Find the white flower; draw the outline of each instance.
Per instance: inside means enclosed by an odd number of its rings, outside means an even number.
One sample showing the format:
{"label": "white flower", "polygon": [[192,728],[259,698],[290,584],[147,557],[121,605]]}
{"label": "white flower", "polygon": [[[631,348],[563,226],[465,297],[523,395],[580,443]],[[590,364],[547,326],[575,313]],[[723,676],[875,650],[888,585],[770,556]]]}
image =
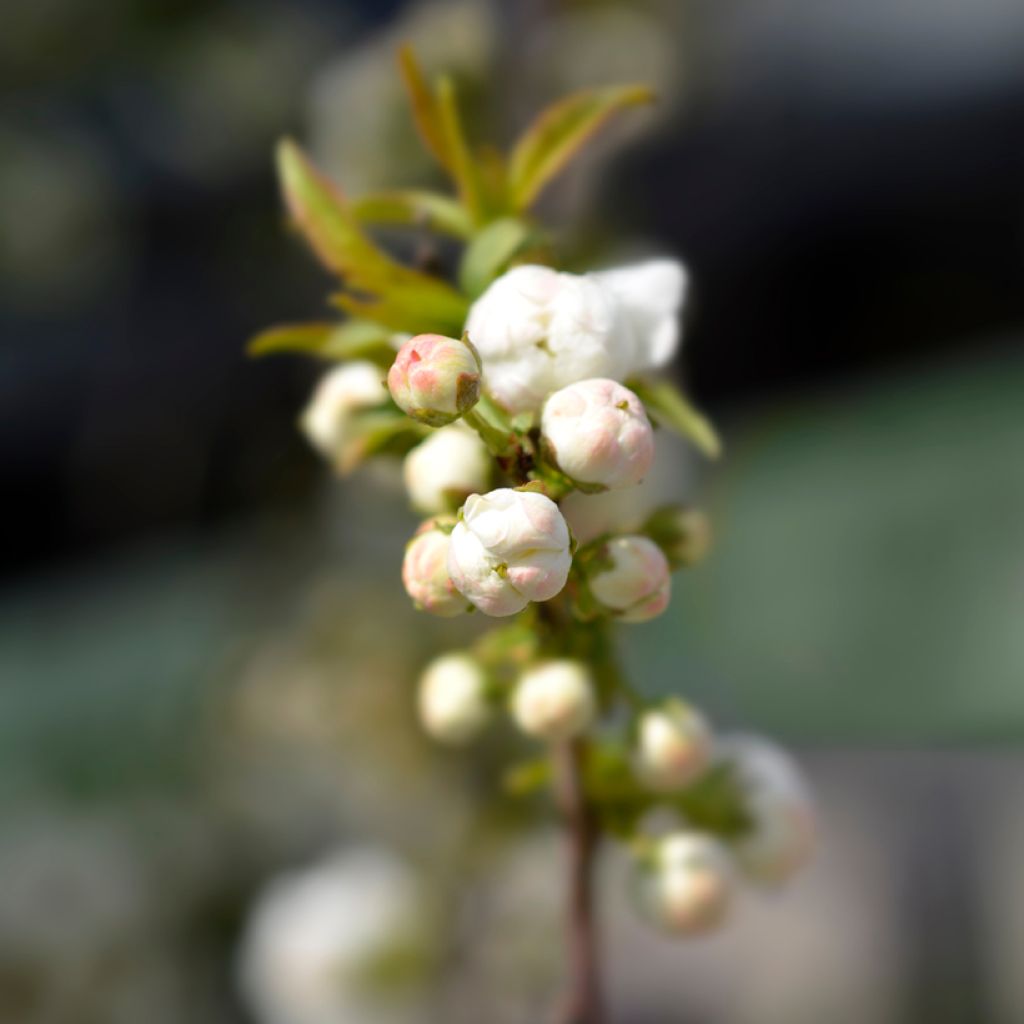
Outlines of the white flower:
{"label": "white flower", "polygon": [[643,712],[638,721],[637,744],[634,761],[637,774],[648,787],[657,791],[670,791],[682,788],[697,778],[708,764],[711,750],[711,732],[705,719],[697,710],[676,699],[669,699],[660,707]]}
{"label": "white flower", "polygon": [[608,378],[594,378],[569,385],[553,393],[545,403],[541,421],[542,435],[561,471],[578,483],[614,488],[631,486],[639,483],[649,470],[654,454],[653,431],[642,403],[632,391]]}
{"label": "white flower", "polygon": [[409,949],[422,939],[417,885],[409,870],[386,850],[364,847],[344,850],[303,871],[289,872],[272,881],[256,902],[246,928],[238,963],[240,986],[254,1016],[265,1024],[356,1024],[365,1020],[406,1021],[409,1016],[395,1016],[397,992],[382,993],[367,984],[365,974],[392,949]]}
{"label": "white flower", "polygon": [[601,377],[623,380],[630,374],[663,365],[674,355],[678,339],[678,314],[685,286],[685,270],[674,261],[658,260],[610,271],[581,275],[562,273],[540,265],[517,266],[491,284],[470,310],[466,329],[483,362],[486,386],[495,399],[512,412],[537,410],[549,394],[577,381]]}
{"label": "white flower", "polygon": [[388,388],[396,404],[412,418],[432,426],[442,426],[452,422],[471,409],[478,401],[480,390],[480,360],[473,346],[461,340],[434,334],[423,334],[411,338],[401,346],[387,377]]}
{"label": "white flower", "polygon": [[590,589],[596,599],[625,622],[642,622],[660,615],[668,606],[671,590],[670,571],[666,557],[659,547],[648,538],[638,535],[627,535],[612,538],[602,547],[601,557],[589,579]]}
{"label": "white flower", "polygon": [[448,572],[456,588],[480,610],[491,616],[507,616],[522,610],[529,602],[548,600],[561,591],[565,584],[571,563],[569,530],[557,506],[547,497],[538,493],[501,488],[484,495],[472,495],[466,502],[451,537],[448,559]]}
{"label": "white flower", "polygon": [[815,816],[812,798],[800,768],[788,753],[768,740],[753,736],[732,736],[722,741],[721,754],[735,765],[747,812],[752,820],[752,830],[735,842],[734,849],[740,865],[753,879],[770,884],[778,884],[789,878],[808,861],[813,851],[815,840]]}
{"label": "white flower", "polygon": [[402,578],[406,591],[420,609],[441,617],[451,617],[470,610],[466,600],[455,587],[448,573],[448,558],[451,535],[438,520],[428,520],[420,526],[406,548],[402,569]]}
{"label": "white flower", "polygon": [[669,933],[680,936],[699,934],[715,928],[725,917],[731,902],[734,886],[733,874],[727,852],[719,842],[709,835],[691,831],[678,831],[659,839],[650,862],[638,865],[634,886],[636,901],[643,916],[654,925]]}
{"label": "white flower", "polygon": [[420,679],[418,705],[421,722],[428,733],[441,742],[455,744],[465,743],[477,735],[490,719],[490,708],[486,698],[486,679],[480,664],[467,654],[458,653],[440,656],[428,665]]}
{"label": "white flower", "polygon": [[524,672],[518,681],[512,703],[513,716],[518,726],[527,734],[551,741],[565,740],[582,733],[589,726],[596,712],[596,702],[592,680],[586,667],[580,662],[569,659],[558,659],[543,663]]}
{"label": "white flower", "polygon": [[310,442],[326,457],[337,463],[344,463],[346,447],[351,439],[352,414],[363,409],[375,407],[387,401],[388,393],[382,379],[382,370],[372,363],[359,361],[346,364],[333,369],[321,378],[310,401],[301,415],[300,425]]}
{"label": "white flower", "polygon": [[404,481],[413,505],[426,514],[453,512],[460,506],[468,495],[485,490],[491,474],[491,461],[486,448],[479,436],[461,424],[457,423],[437,430],[408,453],[403,464]]}

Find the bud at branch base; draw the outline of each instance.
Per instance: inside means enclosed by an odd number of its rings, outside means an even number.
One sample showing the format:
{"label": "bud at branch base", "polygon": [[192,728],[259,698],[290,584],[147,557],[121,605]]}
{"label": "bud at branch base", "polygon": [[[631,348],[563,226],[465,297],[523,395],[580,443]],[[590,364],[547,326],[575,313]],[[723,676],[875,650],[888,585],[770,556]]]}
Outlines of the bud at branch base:
{"label": "bud at branch base", "polygon": [[602,548],[600,556],[587,576],[591,592],[600,604],[626,622],[643,622],[658,616],[667,608],[671,593],[671,581],[668,563],[660,548],[648,538],[640,535],[625,535],[612,538]]}
{"label": "bud at branch base", "polygon": [[727,851],[716,839],[703,833],[692,831],[678,831],[665,836],[658,841],[649,861],[638,864],[635,882],[635,896],[642,915],[650,922],[664,931],[677,936],[689,936],[708,932],[720,924],[727,914],[733,896],[734,878]]}
{"label": "bud at branch base", "polygon": [[439,657],[429,664],[420,679],[418,704],[421,723],[430,735],[443,743],[460,744],[468,742],[482,730],[490,718],[490,708],[486,698],[486,676],[480,664],[468,654],[454,653]]}
{"label": "bud at branch base", "polygon": [[450,578],[447,567],[451,537],[452,519],[430,519],[422,524],[407,545],[402,568],[402,580],[407,592],[418,608],[436,616],[448,618],[461,614],[470,609],[467,601],[458,591]]}
{"label": "bud at branch base", "polygon": [[456,511],[470,494],[485,490],[491,477],[491,460],[487,449],[477,434],[460,422],[435,431],[406,455],[403,465],[403,477],[412,504],[423,513],[432,514]]}
{"label": "bud at branch base", "polygon": [[647,475],[654,456],[653,431],[642,402],[632,391],[610,379],[597,378],[574,383],[557,391],[547,399],[542,413],[541,426],[544,444],[560,470],[578,484],[612,489],[636,485]]}
{"label": "bud at branch base", "polygon": [[513,697],[512,711],[517,725],[529,735],[550,741],[566,740],[582,733],[591,724],[596,712],[596,702],[593,685],[589,672],[582,663],[568,659],[559,659],[546,662],[527,670],[520,678]]}
{"label": "bud at branch base", "polygon": [[516,614],[532,601],[546,601],[564,589],[571,562],[569,529],[556,504],[545,496],[535,492],[500,488],[483,495],[471,495],[464,505],[452,534],[448,558],[448,572],[456,588],[481,611],[493,617]]}
{"label": "bud at branch base", "polygon": [[382,381],[382,370],[372,362],[357,361],[336,367],[323,376],[318,383],[311,399],[301,415],[300,425],[307,438],[323,455],[340,467],[346,462],[346,448],[352,439],[352,416],[358,411],[379,406],[387,401],[388,393]]}
{"label": "bud at branch base", "polygon": [[677,699],[668,699],[660,706],[641,713],[637,723],[637,740],[634,761],[637,776],[652,790],[666,792],[681,789],[695,780],[708,766],[712,744],[711,732],[704,717],[695,709]]}
{"label": "bud at branch base", "polygon": [[481,364],[475,349],[467,341],[434,334],[422,334],[412,338],[401,346],[387,377],[388,387],[395,402],[409,417],[432,426],[443,426],[453,422],[474,407],[479,398],[481,383]]}

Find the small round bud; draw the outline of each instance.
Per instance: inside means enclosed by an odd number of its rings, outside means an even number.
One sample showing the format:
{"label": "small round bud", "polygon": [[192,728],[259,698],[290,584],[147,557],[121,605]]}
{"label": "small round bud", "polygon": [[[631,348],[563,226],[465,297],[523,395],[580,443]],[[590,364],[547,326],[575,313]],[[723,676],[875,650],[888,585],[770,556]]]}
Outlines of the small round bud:
{"label": "small round bud", "polygon": [[387,390],[382,382],[381,369],[372,363],[359,361],[350,363],[334,368],[321,378],[300,419],[301,429],[312,444],[326,457],[339,466],[346,462],[346,449],[352,438],[352,415],[359,410],[375,407],[387,401]]}
{"label": "small round bud", "polygon": [[650,468],[654,454],[653,431],[642,403],[633,392],[612,380],[599,378],[576,382],[557,391],[548,398],[542,413],[541,426],[543,439],[560,470],[579,484],[615,489],[639,484]]}
{"label": "small round bud", "polygon": [[693,831],[678,831],[659,840],[650,861],[639,864],[635,881],[635,894],[638,906],[645,919],[666,932],[679,936],[694,935],[710,931],[722,922],[730,906],[734,888],[733,874],[727,852],[719,842],[710,836]]}
{"label": "small round bud", "polygon": [[646,711],[639,718],[634,764],[637,775],[651,790],[668,792],[685,787],[699,776],[708,765],[712,744],[711,733],[706,721],[700,713],[680,700],[670,699],[657,708]]}
{"label": "small round bud", "polygon": [[420,609],[441,617],[452,617],[470,610],[466,600],[455,587],[449,575],[447,565],[451,538],[443,520],[434,519],[423,522],[407,545],[402,568],[402,578],[406,591]]}
{"label": "small round bud", "polygon": [[734,849],[741,868],[753,879],[768,884],[781,884],[804,866],[812,854],[815,841],[815,818],[813,801],[799,766],[787,752],[765,739],[751,736],[728,737],[721,746],[725,758],[734,764],[745,801],[745,808],[751,822],[751,829],[734,843]]}
{"label": "small round bud", "polygon": [[594,718],[596,707],[593,685],[588,670],[579,662],[567,659],[548,661],[528,670],[520,678],[513,697],[512,711],[517,724],[526,734],[550,741],[566,740],[582,733]]}
{"label": "small round bud", "polygon": [[486,447],[476,434],[461,424],[457,423],[436,431],[406,455],[403,466],[404,481],[413,505],[425,514],[432,514],[456,511],[470,494],[486,490],[491,474],[491,462]]}
{"label": "small round bud", "polygon": [[520,612],[530,601],[546,601],[564,588],[571,562],[569,529],[556,504],[540,493],[501,488],[484,495],[471,495],[467,500],[452,534],[448,558],[448,572],[456,588],[481,611],[492,616],[506,616]]}
{"label": "small round bud", "polygon": [[481,379],[481,364],[475,349],[467,341],[434,334],[424,334],[413,337],[402,345],[388,374],[387,384],[395,403],[412,418],[432,426],[443,426],[454,421],[472,408],[479,399]]}
{"label": "small round bud", "polygon": [[712,534],[710,522],[706,514],[699,509],[682,506],[668,506],[656,510],[648,519],[642,528],[642,533],[654,540],[665,554],[672,569],[691,566],[703,560],[711,546]]}
{"label": "small round bud", "polygon": [[660,548],[648,538],[638,535],[626,535],[613,538],[602,548],[602,554],[589,578],[590,589],[597,601],[626,622],[643,622],[660,615],[668,606],[671,590],[671,581],[668,563]]}
{"label": "small round bud", "polygon": [[421,721],[426,731],[440,742],[458,745],[469,741],[483,729],[490,717],[490,708],[486,699],[486,678],[480,664],[467,654],[458,653],[440,656],[428,665],[420,679],[418,707]]}

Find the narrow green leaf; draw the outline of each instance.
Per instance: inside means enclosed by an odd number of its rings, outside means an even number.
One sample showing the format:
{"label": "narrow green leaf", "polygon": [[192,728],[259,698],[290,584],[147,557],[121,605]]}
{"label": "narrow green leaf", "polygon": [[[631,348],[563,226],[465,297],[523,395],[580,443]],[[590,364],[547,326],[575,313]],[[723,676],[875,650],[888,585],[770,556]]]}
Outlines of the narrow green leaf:
{"label": "narrow green leaf", "polygon": [[372,193],[352,201],[351,208],[356,218],[363,223],[388,224],[425,228],[432,231],[467,240],[473,232],[473,225],[464,207],[457,200],[433,192],[416,190],[390,192]]}
{"label": "narrow green leaf", "polygon": [[459,337],[468,311],[468,299],[453,289],[438,291],[418,287],[414,285],[391,290],[387,294],[362,296],[344,292],[333,294],[330,300],[332,304],[355,318],[372,321],[398,332],[443,334],[450,337]]}
{"label": "narrow green leaf", "polygon": [[255,357],[285,352],[302,353],[329,360],[362,359],[373,361],[386,368],[394,359],[395,349],[391,342],[392,332],[378,324],[360,320],[349,320],[342,323],[316,323],[281,325],[266,329],[251,339],[247,347],[248,355]]}
{"label": "narrow green leaf", "polygon": [[415,125],[425,146],[443,168],[451,172],[452,162],[444,129],[438,99],[429,87],[411,46],[405,44],[398,50],[398,63],[402,79],[407,91]]}
{"label": "narrow green leaf", "polygon": [[721,453],[722,447],[721,442],[711,422],[691,404],[675,384],[667,380],[648,381],[635,379],[627,382],[627,386],[634,391],[644,404],[650,416],[657,422],[691,441],[704,454],[710,458],[717,458]]}
{"label": "narrow green leaf", "polygon": [[524,221],[514,218],[503,218],[493,222],[479,232],[463,253],[458,274],[460,288],[472,298],[479,296],[495,278],[503,272],[517,255],[540,241],[540,233]]}
{"label": "narrow green leaf", "polygon": [[484,188],[479,169],[467,142],[458,108],[454,82],[446,76],[439,79],[437,92],[440,121],[449,162],[448,168],[454,180],[461,200],[474,223],[482,223],[485,211]]}
{"label": "narrow green leaf", "polygon": [[591,137],[616,113],[630,107],[651,102],[655,99],[652,90],[641,84],[586,90],[573,94],[554,104],[541,113],[519,139],[512,152],[509,171],[511,199],[514,209],[521,210],[529,207],[552,178],[559,173]]}
{"label": "narrow green leaf", "polygon": [[508,795],[520,797],[526,796],[545,788],[551,780],[552,776],[550,759],[538,757],[511,765],[505,772],[502,779],[502,787]]}

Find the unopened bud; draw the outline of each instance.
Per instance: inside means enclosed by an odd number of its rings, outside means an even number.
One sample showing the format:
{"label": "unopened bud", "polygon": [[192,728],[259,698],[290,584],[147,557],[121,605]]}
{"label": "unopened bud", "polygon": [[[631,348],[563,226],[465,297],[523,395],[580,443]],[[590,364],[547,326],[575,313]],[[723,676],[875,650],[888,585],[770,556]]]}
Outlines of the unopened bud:
{"label": "unopened bud", "polygon": [[355,412],[381,405],[387,401],[387,391],[382,382],[380,368],[369,362],[358,361],[336,367],[323,376],[318,383],[312,397],[301,416],[300,425],[310,442],[338,467],[346,463],[346,450],[353,438],[352,419]]}
{"label": "unopened bud", "polygon": [[451,423],[470,410],[479,399],[481,382],[481,363],[475,349],[467,341],[434,334],[424,334],[413,337],[402,345],[388,374],[388,387],[396,404],[412,418],[432,426],[442,426]]}
{"label": "unopened bud", "polygon": [[651,923],[668,933],[679,936],[694,935],[710,931],[722,922],[730,906],[734,885],[733,874],[727,851],[717,840],[706,834],[690,831],[679,831],[668,835],[659,840],[649,861],[638,864],[635,882],[635,896],[642,915]]}
{"label": "unopened bud", "polygon": [[625,535],[612,538],[603,547],[588,578],[591,592],[600,604],[626,622],[644,622],[659,615],[668,607],[671,591],[671,579],[667,560],[659,547],[647,537],[636,535]]}
{"label": "unopened bud", "polygon": [[428,665],[420,679],[418,707],[421,721],[426,731],[434,738],[444,743],[461,744],[469,741],[481,731],[490,718],[490,709],[486,697],[486,677],[479,663],[468,654],[456,653],[439,657]]}
{"label": "unopened bud", "polygon": [[406,591],[420,609],[441,617],[453,617],[470,609],[467,601],[459,592],[450,578],[447,566],[450,543],[450,522],[434,519],[423,523],[407,545],[402,568],[402,578]]}
{"label": "unopened bud", "polygon": [[706,514],[699,509],[683,506],[667,506],[656,510],[647,520],[641,530],[661,547],[673,569],[695,565],[705,557],[712,543],[712,532],[710,522]]}
{"label": "unopened bud", "polygon": [[520,677],[513,699],[512,709],[517,725],[527,734],[550,741],[566,740],[582,733],[593,720],[596,710],[594,690],[589,672],[583,664],[573,660],[561,659],[547,662],[529,669]]}
{"label": "unopened bud", "polygon": [[598,378],[580,381],[558,390],[548,398],[543,410],[541,424],[543,440],[560,470],[579,484],[613,489],[635,485],[643,479],[650,468],[654,453],[653,431],[643,405],[633,392],[612,380]]}
{"label": "unopened bud", "polygon": [[669,699],[657,708],[646,711],[640,716],[637,726],[637,743],[635,755],[635,768],[638,776],[650,789],[667,792],[683,788],[697,778],[707,766],[711,750],[711,732],[704,717],[696,710],[677,699]]}
{"label": "unopened bud", "polygon": [[532,601],[545,601],[555,596],[564,587],[571,563],[569,529],[556,504],[544,495],[534,492],[500,488],[485,495],[472,495],[467,500],[452,534],[448,560],[448,571],[457,589],[484,613],[493,616],[505,616],[517,613]]}
{"label": "unopened bud", "polygon": [[432,514],[456,511],[470,494],[485,491],[491,475],[491,461],[486,448],[479,436],[463,425],[457,423],[435,431],[406,455],[403,466],[403,476],[412,503],[423,513]]}

